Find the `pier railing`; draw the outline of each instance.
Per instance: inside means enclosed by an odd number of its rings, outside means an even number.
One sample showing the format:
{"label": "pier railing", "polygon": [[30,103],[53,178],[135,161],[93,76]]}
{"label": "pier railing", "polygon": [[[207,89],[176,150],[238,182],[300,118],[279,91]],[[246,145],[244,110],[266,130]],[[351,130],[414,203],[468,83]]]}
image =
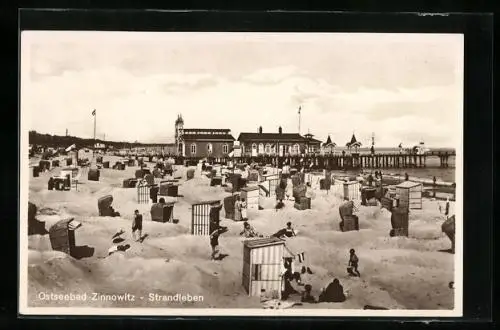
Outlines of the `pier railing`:
{"label": "pier railing", "polygon": [[[434,152],[423,154],[360,154],[338,155],[317,155],[317,154],[298,156],[275,156],[269,155],[247,156],[239,157],[234,159],[236,163],[245,163],[249,164],[254,163],[269,164],[280,167],[284,165],[288,165],[292,167],[300,167],[305,166],[309,168],[317,170],[328,169],[357,169],[368,168],[377,169],[400,168],[423,168],[428,167],[429,158],[439,158],[439,167],[444,168],[450,167],[449,159],[455,156],[455,153],[441,152]],[[209,157],[211,158],[152,155],[148,155],[146,158],[162,160],[170,157],[174,159],[176,164],[190,166],[196,165],[201,159],[215,163],[228,164],[230,157]]]}

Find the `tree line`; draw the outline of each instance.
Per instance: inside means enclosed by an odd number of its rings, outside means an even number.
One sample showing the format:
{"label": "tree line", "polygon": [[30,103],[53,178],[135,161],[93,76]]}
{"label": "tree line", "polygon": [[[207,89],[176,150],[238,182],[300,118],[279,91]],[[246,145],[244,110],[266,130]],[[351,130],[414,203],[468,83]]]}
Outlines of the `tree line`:
{"label": "tree line", "polygon": [[29,144],[33,145],[56,148],[65,148],[73,144],[74,144],[79,148],[93,148],[94,143],[98,143],[103,144],[108,148],[111,146],[116,149],[126,148],[145,147],[156,145],[163,145],[161,144],[145,144],[137,142],[131,143],[122,141],[118,142],[114,141],[104,141],[100,139],[88,139],[67,135],[69,136],[63,136],[47,134],[43,134],[32,130],[29,133]]}

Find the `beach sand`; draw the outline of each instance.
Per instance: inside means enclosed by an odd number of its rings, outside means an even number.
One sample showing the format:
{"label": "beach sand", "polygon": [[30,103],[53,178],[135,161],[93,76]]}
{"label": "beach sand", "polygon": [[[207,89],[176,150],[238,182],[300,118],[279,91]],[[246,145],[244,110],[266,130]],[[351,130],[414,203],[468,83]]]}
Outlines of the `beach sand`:
{"label": "beach sand", "polygon": [[[243,223],[225,219],[223,208],[221,212],[222,225],[230,229],[220,237],[221,252],[229,255],[217,263],[210,260],[209,237],[190,236],[191,203],[204,200],[221,199],[229,195],[222,187],[209,187],[210,180],[197,172],[194,179],[186,181],[185,167],[176,167],[175,175],[182,176],[179,197],[174,209],[174,218],[179,219],[179,224],[151,222],[150,211],[151,204],[136,204],[137,190],[121,188],[123,178],[133,177],[137,167],[127,167],[125,171],[102,168],[100,182],[88,181],[86,175],[82,176],[77,191],[47,191],[47,178],[58,173],[58,167],[35,178],[30,174],[29,200],[38,206],[37,220],[44,221],[46,230],[61,218],[72,217],[83,225],[76,230],[76,245],[93,249],[92,256],[76,259],[61,252],[52,251],[48,234],[29,236],[28,299],[30,307],[83,307],[262,308],[258,297],[249,297],[242,286],[242,239],[239,235]],[[304,304],[292,308],[362,309],[364,305],[381,306],[392,309],[453,309],[454,293],[447,284],[454,279],[454,255],[439,251],[451,248],[451,242],[440,230],[445,217],[439,211],[438,202],[424,199],[423,210],[411,210],[409,237],[389,238],[390,216],[388,211],[379,207],[359,207],[360,231],[341,233],[338,228],[339,218],[338,205],[342,202],[340,190],[323,191],[311,189],[312,209],[301,211],[294,209],[292,201],[285,201],[285,209],[275,211],[273,199],[263,199],[264,210],[248,212],[250,222],[258,232],[269,235],[282,228],[290,220],[299,232],[298,236],[289,240],[286,244],[295,252],[305,252],[305,265],[310,267],[315,274],[305,276],[304,281],[312,285],[314,296],[334,278],[338,278],[346,291],[348,299],[343,303]],[[44,301],[39,299],[41,293],[72,293],[133,294],[136,301]],[[186,294],[203,296],[203,301],[190,303],[152,302],[148,299],[150,293],[162,295]],[[97,199],[109,193],[114,197],[113,206],[122,216],[114,218],[98,216]],[[131,240],[132,215],[136,208],[144,215],[143,234],[149,235],[142,244]],[[359,267],[361,278],[347,276],[346,270],[350,248],[354,248],[360,260]],[[131,244],[131,249],[107,256],[109,248],[114,245],[111,237],[122,228],[125,232],[121,244]],[[105,156],[113,164],[119,157]]]}

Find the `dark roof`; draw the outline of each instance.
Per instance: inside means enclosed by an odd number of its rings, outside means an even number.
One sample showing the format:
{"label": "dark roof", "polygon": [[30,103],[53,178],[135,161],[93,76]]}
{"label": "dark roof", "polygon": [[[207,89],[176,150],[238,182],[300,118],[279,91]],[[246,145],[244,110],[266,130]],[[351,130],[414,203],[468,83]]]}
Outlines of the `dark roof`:
{"label": "dark roof", "polygon": [[185,134],[191,132],[203,131],[206,132],[222,132],[229,133],[230,131],[230,129],[220,129],[202,128],[185,128],[184,131]]}
{"label": "dark roof", "polygon": [[361,145],[361,143],[357,141],[355,135],[353,134],[350,142],[347,143],[346,146],[349,146],[357,144],[357,145]]}
{"label": "dark roof", "polygon": [[[305,142],[307,139],[299,134],[297,133],[240,133],[239,138],[238,136],[238,141],[267,142],[281,141],[294,142]],[[309,139],[309,141],[320,142],[320,141],[313,139]]]}
{"label": "dark roof", "polygon": [[285,244],[285,242],[284,241],[280,239],[275,237],[274,237],[269,238],[255,239],[250,240],[246,240],[243,242],[246,247],[251,248],[263,247],[272,245]]}
{"label": "dark roof", "polygon": [[335,146],[337,145],[333,142],[332,141],[330,136],[329,135],[325,143],[324,142],[324,146],[331,146],[331,145]]}
{"label": "dark roof", "polygon": [[210,135],[212,134],[183,134],[183,139],[186,140],[203,140],[224,141],[235,141],[234,137],[230,134]]}
{"label": "dark roof", "polygon": [[311,139],[306,139],[310,142],[314,142],[321,143],[321,141],[313,138],[309,138]]}

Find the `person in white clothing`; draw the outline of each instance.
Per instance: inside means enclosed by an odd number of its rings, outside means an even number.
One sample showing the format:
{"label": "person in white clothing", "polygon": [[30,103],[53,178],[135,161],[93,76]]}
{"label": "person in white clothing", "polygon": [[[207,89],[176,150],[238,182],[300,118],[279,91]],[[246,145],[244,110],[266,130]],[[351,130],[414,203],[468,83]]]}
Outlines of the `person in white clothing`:
{"label": "person in white clothing", "polygon": [[244,219],[244,221],[248,220],[247,211],[247,203],[245,199],[243,198],[242,198],[240,203],[241,215],[243,221]]}

